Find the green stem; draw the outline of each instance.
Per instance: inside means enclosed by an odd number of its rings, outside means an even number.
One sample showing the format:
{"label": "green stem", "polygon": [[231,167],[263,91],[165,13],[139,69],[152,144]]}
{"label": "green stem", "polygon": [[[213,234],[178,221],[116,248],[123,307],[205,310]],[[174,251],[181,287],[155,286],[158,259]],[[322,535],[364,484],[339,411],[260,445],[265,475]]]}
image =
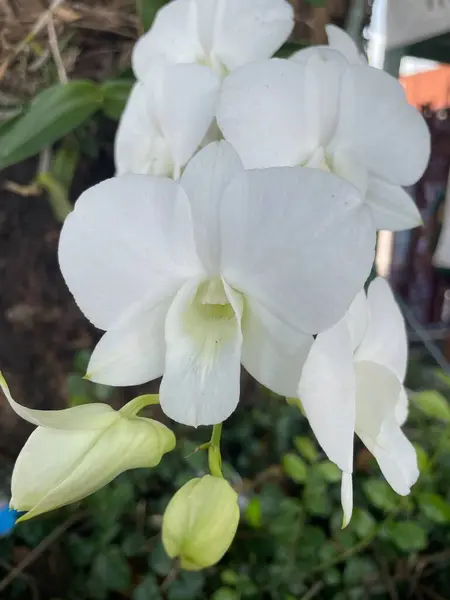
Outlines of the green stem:
{"label": "green stem", "polygon": [[208,453],[208,462],[211,475],[218,477],[223,477],[221,466],[221,461],[220,444],[222,429],[222,423],[214,425],[211,439],[209,444]]}
{"label": "green stem", "polygon": [[37,177],[37,182],[47,191],[49,204],[56,219],[61,223],[63,223],[65,219],[72,210],[73,208],[68,198],[67,190],[55,179],[51,173],[47,172],[40,172]]}
{"label": "green stem", "polygon": [[159,404],[159,394],[145,394],[147,395],[142,395],[135,398],[129,402],[123,407],[120,410],[121,415],[127,418],[135,416],[144,408],[148,406]]}

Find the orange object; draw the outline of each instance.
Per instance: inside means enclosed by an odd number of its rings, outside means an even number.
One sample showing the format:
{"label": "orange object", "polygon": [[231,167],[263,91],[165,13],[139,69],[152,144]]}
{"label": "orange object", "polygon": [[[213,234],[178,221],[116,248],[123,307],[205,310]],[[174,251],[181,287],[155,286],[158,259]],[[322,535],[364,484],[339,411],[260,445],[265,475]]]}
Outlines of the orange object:
{"label": "orange object", "polygon": [[405,90],[408,102],[419,109],[424,106],[428,106],[434,111],[450,107],[450,66],[444,65],[436,69],[428,71],[400,77],[400,81]]}

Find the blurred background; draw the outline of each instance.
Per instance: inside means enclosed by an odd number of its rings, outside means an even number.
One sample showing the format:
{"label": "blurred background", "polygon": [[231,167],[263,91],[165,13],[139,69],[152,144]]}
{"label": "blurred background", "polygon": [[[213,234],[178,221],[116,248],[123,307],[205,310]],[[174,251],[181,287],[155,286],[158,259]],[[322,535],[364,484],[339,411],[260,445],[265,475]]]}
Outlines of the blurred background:
{"label": "blurred background", "polygon": [[[346,29],[367,54],[372,65],[400,78],[410,103],[424,114],[432,135],[432,156],[423,178],[410,191],[422,213],[424,227],[396,234],[380,232],[377,257],[378,272],[390,279],[404,312],[412,345],[407,383],[412,404],[406,432],[417,448],[421,475],[409,498],[397,497],[381,476],[373,458],[357,445],[354,514],[350,527],[341,530],[340,471],[323,456],[299,410],[261,388],[244,373],[240,405],[223,430],[224,473],[240,493],[242,517],[236,540],[221,564],[205,572],[185,573],[166,556],[160,542],[161,515],[173,492],[189,478],[207,472],[206,455],[194,449],[209,439],[210,430],[177,428],[178,446],[156,469],[127,473],[87,500],[13,529],[5,511],[13,462],[31,430],[0,397],[0,600],[195,600],[392,599],[446,600],[450,599],[450,198],[447,193],[450,159],[450,0],[292,0],[297,15],[293,37],[278,54],[284,56],[305,45],[327,43],[324,27],[329,21]],[[129,56],[135,40],[150,25],[163,0],[0,0],[0,365],[16,399],[35,408],[62,408],[95,401],[107,401],[118,407],[139,393],[157,391],[157,384],[117,391],[82,380],[91,350],[99,336],[76,307],[58,270],[56,254],[61,223],[82,190],[114,174],[113,142],[118,120],[133,82]],[[438,267],[433,259],[438,242],[441,250]],[[18,133],[12,141],[8,133],[14,125]],[[152,413],[163,421],[165,417],[155,408]]]}

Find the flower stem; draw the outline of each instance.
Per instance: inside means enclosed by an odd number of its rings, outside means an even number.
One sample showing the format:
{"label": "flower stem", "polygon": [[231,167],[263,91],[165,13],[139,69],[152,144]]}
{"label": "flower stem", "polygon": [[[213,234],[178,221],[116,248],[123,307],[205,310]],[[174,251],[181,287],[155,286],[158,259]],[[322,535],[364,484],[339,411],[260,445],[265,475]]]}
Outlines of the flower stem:
{"label": "flower stem", "polygon": [[127,418],[135,416],[144,408],[148,406],[159,404],[159,394],[145,394],[147,395],[142,395],[135,398],[129,402],[123,407],[120,410],[121,415]]}
{"label": "flower stem", "polygon": [[222,429],[222,423],[213,426],[213,430],[211,439],[209,444],[208,453],[208,459],[209,467],[211,474],[216,477],[223,477],[221,466],[222,462],[220,448],[220,444]]}

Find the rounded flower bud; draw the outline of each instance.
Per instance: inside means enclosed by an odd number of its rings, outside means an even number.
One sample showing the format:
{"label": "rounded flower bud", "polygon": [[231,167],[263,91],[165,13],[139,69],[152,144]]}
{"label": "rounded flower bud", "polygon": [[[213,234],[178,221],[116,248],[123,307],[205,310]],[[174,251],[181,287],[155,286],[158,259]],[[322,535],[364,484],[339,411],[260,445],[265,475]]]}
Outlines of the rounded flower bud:
{"label": "rounded flower bud", "polygon": [[234,491],[228,482],[223,478],[207,475],[201,478],[195,478],[184,485],[171,499],[164,515],[162,531],[163,544],[169,556],[180,558],[182,568],[189,570],[199,570],[213,565],[221,559],[230,546],[235,535],[239,520],[238,494]]}

